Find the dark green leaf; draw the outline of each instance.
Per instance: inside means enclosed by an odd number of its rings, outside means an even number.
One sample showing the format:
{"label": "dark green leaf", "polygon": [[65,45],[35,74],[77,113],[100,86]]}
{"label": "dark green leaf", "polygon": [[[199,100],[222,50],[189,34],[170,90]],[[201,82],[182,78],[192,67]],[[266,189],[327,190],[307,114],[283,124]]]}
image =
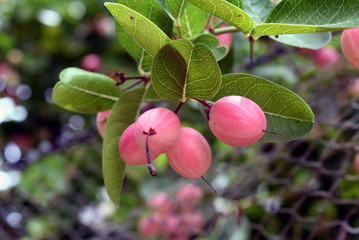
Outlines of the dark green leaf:
{"label": "dark green leaf", "polygon": [[214,55],[206,45],[199,43],[194,45],[190,40],[183,39],[172,42],[163,47],[154,59],[152,69],[152,76],[153,86],[158,95],[164,99],[185,101],[190,98],[197,98],[206,99],[214,96],[217,92],[221,83],[221,72]]}
{"label": "dark green leaf", "polygon": [[183,38],[192,38],[196,36],[203,31],[204,28],[207,23],[208,19],[208,13],[205,11],[199,8],[188,2],[187,3],[180,20],[181,24],[181,33]]}
{"label": "dark green leaf", "polygon": [[60,73],[60,81],[55,86],[53,90],[53,99],[55,103],[65,109],[79,113],[91,114],[111,109],[112,105],[118,100],[121,95],[120,88],[114,85],[114,80],[107,76],[102,74],[90,72],[77,68],[67,68]]}
{"label": "dark green leaf", "polygon": [[206,11],[222,19],[228,23],[234,26],[246,35],[250,33],[254,27],[254,22],[252,18],[243,10],[230,3],[225,0],[205,0],[207,1],[199,0],[189,0],[187,1]]}
{"label": "dark green leaf", "polygon": [[283,134],[283,136],[267,133],[263,137],[261,141],[271,142],[280,141],[287,141],[295,139],[305,135],[312,129],[314,122],[314,116],[309,106],[296,94],[281,86],[262,78],[247,74],[229,74],[223,76],[221,88],[213,100],[215,101],[225,96],[232,95],[237,95],[246,97],[254,101],[261,107],[265,114],[267,119],[267,131]]}
{"label": "dark green leaf", "polygon": [[266,23],[257,25],[253,30],[252,34],[254,38],[259,38],[260,36],[271,35],[292,34],[318,32],[326,32],[351,28],[359,26],[359,1],[355,0],[339,0],[335,1],[323,0],[282,0],[271,12],[266,20]]}
{"label": "dark green leaf", "polygon": [[195,39],[193,43],[195,44],[198,43],[202,43],[209,47],[214,55],[217,61],[219,61],[224,58],[227,54],[228,52],[228,48],[224,46],[220,46],[219,48],[219,40],[214,35],[210,34],[202,34]]}
{"label": "dark green leaf", "polygon": [[243,9],[244,9],[243,1],[241,0],[226,0],[226,1],[231,3],[237,7]]}
{"label": "dark green leaf", "polygon": [[112,202],[118,207],[120,207],[120,200],[124,175],[126,164],[120,159],[118,147],[120,137],[126,128],[135,121],[139,111],[140,105],[144,97],[145,92],[145,88],[138,88],[128,92],[124,93],[118,101],[114,105],[106,123],[104,135],[102,161],[104,182],[108,194]]}
{"label": "dark green leaf", "polygon": [[[162,8],[160,4],[155,0],[139,0],[135,1],[131,0],[118,0],[119,3],[124,5],[139,13],[147,18],[157,25],[167,36],[171,37],[172,31],[172,22],[170,18],[167,14]],[[116,22],[116,33],[120,43],[133,58],[139,63],[143,56],[142,69],[148,71],[150,70],[153,58],[131,37],[121,25]]]}
{"label": "dark green leaf", "polygon": [[[162,47],[171,40],[157,25],[144,16],[137,12],[121,4],[113,3],[105,3],[105,5],[116,20],[133,39],[152,56],[155,56]],[[158,4],[155,0],[154,2]],[[172,23],[172,21],[169,22]],[[171,27],[172,30],[172,24]]]}

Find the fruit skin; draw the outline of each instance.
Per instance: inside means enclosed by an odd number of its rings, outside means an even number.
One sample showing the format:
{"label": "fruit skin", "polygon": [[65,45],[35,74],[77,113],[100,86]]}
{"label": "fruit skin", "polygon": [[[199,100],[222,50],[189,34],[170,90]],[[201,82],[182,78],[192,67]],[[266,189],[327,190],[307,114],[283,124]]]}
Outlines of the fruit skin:
{"label": "fruit skin", "polygon": [[267,127],[267,123],[265,115],[261,108],[253,101],[247,98],[233,95],[224,97],[218,100],[212,107],[209,114],[209,126],[214,135],[221,141],[229,145],[238,147],[250,145],[258,141],[264,134]]}
{"label": "fruit skin", "polygon": [[105,127],[107,120],[109,113],[110,115],[111,110],[107,110],[107,111],[97,113],[96,122],[97,129],[99,133],[102,138],[104,137],[104,133]]}
{"label": "fruit skin", "polygon": [[203,195],[203,191],[201,187],[197,185],[193,184],[187,184],[183,186],[176,192],[175,199],[182,205],[189,206],[191,207],[202,199]]}
{"label": "fruit skin", "polygon": [[[133,123],[127,128],[126,129],[121,136],[119,143],[119,153],[122,160],[127,163],[131,165],[138,165],[145,164],[147,163],[146,152],[145,150],[140,147],[137,143],[135,139],[134,133],[135,127],[135,123]],[[155,153],[150,150],[151,154],[151,159],[153,160],[157,158],[159,154]]]}
{"label": "fruit skin", "polygon": [[326,46],[319,49],[314,52],[314,63],[317,67],[322,68],[328,68],[333,66],[340,61],[340,56],[338,52],[335,48],[328,46]]}
{"label": "fruit skin", "polygon": [[342,51],[346,59],[355,69],[359,70],[359,28],[354,28],[350,29],[347,29],[343,31],[341,38],[341,45]]}
{"label": "fruit skin", "polygon": [[147,237],[152,237],[158,234],[160,231],[161,226],[159,222],[153,216],[149,216],[144,218],[139,222],[139,230],[141,235]]}
{"label": "fruit skin", "polygon": [[157,211],[158,214],[163,215],[169,215],[172,211],[174,209],[174,205],[173,201],[169,195],[165,192],[156,192],[148,198],[147,203],[148,208],[152,210]]}
{"label": "fruit skin", "polygon": [[186,127],[182,127],[181,132],[179,139],[177,143],[171,150],[166,153],[167,158],[170,165],[177,173],[185,177],[190,178],[197,178],[201,177],[206,173],[210,166],[212,157],[210,147],[207,141],[199,132],[192,128]]}
{"label": "fruit skin", "polygon": [[181,130],[181,124],[179,118],[173,112],[168,109],[164,108],[155,108],[145,112],[140,116],[136,122],[135,127],[135,137],[138,144],[141,148],[146,149],[146,139],[147,135],[143,134],[143,131],[149,132],[150,127],[156,131],[156,134],[149,136],[148,140],[149,144],[149,149],[154,152],[159,153],[164,153],[170,150],[177,142],[179,138]]}
{"label": "fruit skin", "polygon": [[356,173],[359,174],[359,153],[356,153],[355,157],[354,158],[354,168]]}

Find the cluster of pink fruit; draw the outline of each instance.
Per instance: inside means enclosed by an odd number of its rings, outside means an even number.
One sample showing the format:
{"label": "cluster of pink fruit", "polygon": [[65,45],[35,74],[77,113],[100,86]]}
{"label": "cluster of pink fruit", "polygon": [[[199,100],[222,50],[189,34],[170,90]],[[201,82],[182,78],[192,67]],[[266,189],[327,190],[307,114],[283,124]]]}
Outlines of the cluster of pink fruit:
{"label": "cluster of pink fruit", "polygon": [[[210,166],[212,157],[210,146],[204,137],[195,129],[188,127],[182,127],[179,119],[175,113],[165,108],[155,108],[145,112],[132,124],[123,132],[119,142],[119,153],[122,160],[127,163],[133,165],[147,164],[151,175],[156,176],[156,171],[152,163],[161,153],[165,153],[171,167],[179,174],[188,178],[197,178],[201,177],[206,173]],[[220,140],[225,143],[232,146],[246,146],[257,142],[264,134],[266,130],[267,124],[265,115],[261,108],[254,102],[247,98],[239,96],[227,96],[220,99],[212,105],[200,100],[206,107],[206,111],[208,114],[209,126],[214,135]],[[103,132],[104,128],[104,118],[109,112],[99,113],[97,120],[98,130]]]}
{"label": "cluster of pink fruit", "polygon": [[203,191],[199,186],[192,184],[187,184],[180,188],[175,195],[175,199],[172,199],[166,192],[156,192],[147,200],[147,207],[153,211],[149,216],[142,218],[139,224],[139,230],[142,236],[147,237],[161,237],[161,239],[180,240],[189,240],[191,235],[199,235],[203,230],[204,222],[204,218],[201,212],[195,209],[196,204],[200,201],[203,195]]}

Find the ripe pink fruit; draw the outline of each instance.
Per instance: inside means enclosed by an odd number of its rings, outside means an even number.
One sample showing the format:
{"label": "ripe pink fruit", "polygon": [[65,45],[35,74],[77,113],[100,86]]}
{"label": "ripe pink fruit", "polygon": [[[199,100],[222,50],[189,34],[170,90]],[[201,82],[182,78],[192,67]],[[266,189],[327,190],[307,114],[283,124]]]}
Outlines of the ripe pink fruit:
{"label": "ripe pink fruit", "polygon": [[151,209],[163,215],[168,215],[173,210],[174,206],[173,200],[170,197],[167,193],[163,192],[156,192],[148,198],[147,202],[147,206]]}
{"label": "ripe pink fruit", "polygon": [[[226,33],[218,35],[217,36],[217,37],[219,41],[219,46],[226,46],[228,48],[228,52],[231,49],[232,43],[233,38],[232,33]],[[225,27],[227,26],[226,23],[222,23],[221,26],[221,27]]]}
{"label": "ripe pink fruit", "polygon": [[359,70],[359,28],[353,28],[351,29],[347,29],[343,31],[341,38],[341,45],[342,51],[346,59],[352,66],[358,70]]}
{"label": "ripe pink fruit", "polygon": [[201,187],[197,185],[193,184],[187,184],[183,186],[176,192],[176,193],[175,197],[178,203],[183,204],[191,206],[199,202],[199,201],[203,196],[203,191]]}
{"label": "ripe pink fruit", "polygon": [[354,168],[356,173],[359,174],[359,153],[357,153],[354,158]]}
{"label": "ripe pink fruit", "polygon": [[99,133],[102,138],[104,137],[104,133],[105,127],[107,120],[109,113],[110,115],[111,110],[107,110],[107,111],[97,113],[96,122],[97,129]]}
{"label": "ripe pink fruit", "polygon": [[193,212],[186,213],[183,218],[184,218],[183,223],[183,227],[187,227],[191,232],[198,233],[202,231],[204,224],[204,218],[201,212],[197,211],[191,211]]}
{"label": "ripe pink fruit", "polygon": [[158,234],[160,231],[161,226],[159,222],[156,221],[153,217],[149,216],[142,219],[141,220],[139,223],[139,230],[141,235],[147,237],[152,237]]}
{"label": "ripe pink fruit", "polygon": [[171,150],[166,153],[167,158],[170,165],[174,171],[183,176],[189,178],[197,178],[201,177],[206,173],[210,166],[211,162],[211,150],[209,145],[205,138],[197,131],[195,129],[187,127],[182,127],[181,132],[179,139],[177,143]]}
{"label": "ripe pink fruit", "polygon": [[322,68],[328,68],[334,66],[339,61],[340,57],[340,56],[337,50],[332,47],[328,46],[324,46],[326,47],[321,48],[314,53],[314,63],[317,67]]}
{"label": "ripe pink fruit", "polygon": [[[119,153],[122,160],[127,163],[132,165],[136,165],[147,164],[146,151],[139,146],[136,141],[134,135],[135,123],[133,123],[125,130],[121,136],[119,143]],[[158,154],[151,152],[151,160],[153,160],[157,158],[159,154]]]}
{"label": "ripe pink fruit", "polygon": [[164,219],[162,227],[162,231],[168,234],[172,234],[176,232],[181,225],[181,217],[176,215],[169,215],[164,218]]}
{"label": "ripe pink fruit", "polygon": [[102,60],[100,56],[96,54],[89,54],[85,56],[84,57],[81,62],[81,68],[88,71],[95,72],[100,68],[102,64]]}
{"label": "ripe pink fruit", "polygon": [[144,134],[144,132],[148,132],[151,128],[157,133],[148,137],[148,142],[149,147],[153,152],[162,153],[166,152],[169,150],[176,144],[179,138],[181,127],[180,121],[177,116],[177,115],[168,109],[164,108],[155,108],[145,112],[140,116],[136,122],[135,127],[135,137],[138,144],[141,148],[146,149],[146,142],[147,134]]}
{"label": "ripe pink fruit", "polygon": [[257,142],[264,134],[267,127],[267,124],[265,115],[261,108],[254,102],[247,98],[239,96],[227,96],[218,100],[212,107],[209,114],[209,126],[214,135],[221,141],[232,146],[246,146]]}

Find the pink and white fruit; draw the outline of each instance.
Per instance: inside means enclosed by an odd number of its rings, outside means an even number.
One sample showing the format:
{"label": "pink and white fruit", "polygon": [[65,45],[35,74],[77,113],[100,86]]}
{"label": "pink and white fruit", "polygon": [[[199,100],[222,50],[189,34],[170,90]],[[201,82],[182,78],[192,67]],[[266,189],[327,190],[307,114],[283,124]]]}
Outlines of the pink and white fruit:
{"label": "pink and white fruit", "polygon": [[82,59],[81,64],[81,68],[88,71],[94,72],[98,71],[102,64],[102,60],[100,56],[96,54],[88,54]]}
{"label": "pink and white fruit", "polygon": [[148,198],[147,202],[147,206],[151,209],[163,215],[169,215],[172,210],[173,210],[174,206],[173,200],[170,197],[167,193],[163,192],[156,192]]}
{"label": "pink and white fruit", "polygon": [[[133,123],[125,130],[121,136],[119,143],[119,153],[122,160],[127,163],[133,165],[138,165],[145,164],[147,163],[146,152],[146,151],[139,146],[136,141],[134,135],[135,123]],[[157,158],[159,154],[153,153],[151,150],[151,160],[153,160]]]}
{"label": "pink and white fruit", "polygon": [[102,138],[104,137],[104,133],[105,127],[107,120],[109,113],[110,115],[111,110],[107,110],[107,111],[97,113],[96,122],[97,129],[99,133]]}
{"label": "pink and white fruit", "polygon": [[179,118],[173,112],[168,109],[164,108],[155,108],[145,112],[140,116],[136,122],[135,127],[135,137],[138,144],[141,148],[146,149],[146,141],[147,135],[143,132],[148,132],[151,128],[155,130],[156,134],[152,135],[148,138],[148,144],[151,151],[158,153],[164,153],[170,150],[177,142],[179,138],[181,130],[181,126]]}
{"label": "pink and white fruit", "polygon": [[342,51],[346,59],[352,66],[358,70],[359,70],[359,28],[353,28],[351,29],[347,29],[343,31],[341,38],[341,45]]}
{"label": "pink and white fruit", "polygon": [[340,61],[340,56],[337,50],[332,47],[328,46],[324,46],[326,47],[321,48],[314,53],[314,63],[317,67],[322,68],[328,68],[333,66]]}
{"label": "pink and white fruit", "polygon": [[209,126],[214,135],[221,141],[232,146],[245,146],[250,145],[258,141],[264,134],[267,127],[267,123],[265,115],[261,108],[253,101],[247,98],[239,96],[227,96],[220,99],[216,102],[214,104],[210,110],[209,117]]}
{"label": "pink and white fruit", "polygon": [[179,139],[177,143],[171,150],[166,153],[167,158],[170,165],[177,173],[185,177],[190,178],[197,178],[201,177],[206,173],[210,166],[212,156],[210,147],[207,141],[199,132],[192,128],[186,127],[182,127],[181,132]]}
{"label": "pink and white fruit", "polygon": [[193,184],[187,184],[183,186],[176,192],[175,199],[181,204],[192,206],[200,201],[200,200],[203,196],[203,191],[201,187],[197,185]]}

